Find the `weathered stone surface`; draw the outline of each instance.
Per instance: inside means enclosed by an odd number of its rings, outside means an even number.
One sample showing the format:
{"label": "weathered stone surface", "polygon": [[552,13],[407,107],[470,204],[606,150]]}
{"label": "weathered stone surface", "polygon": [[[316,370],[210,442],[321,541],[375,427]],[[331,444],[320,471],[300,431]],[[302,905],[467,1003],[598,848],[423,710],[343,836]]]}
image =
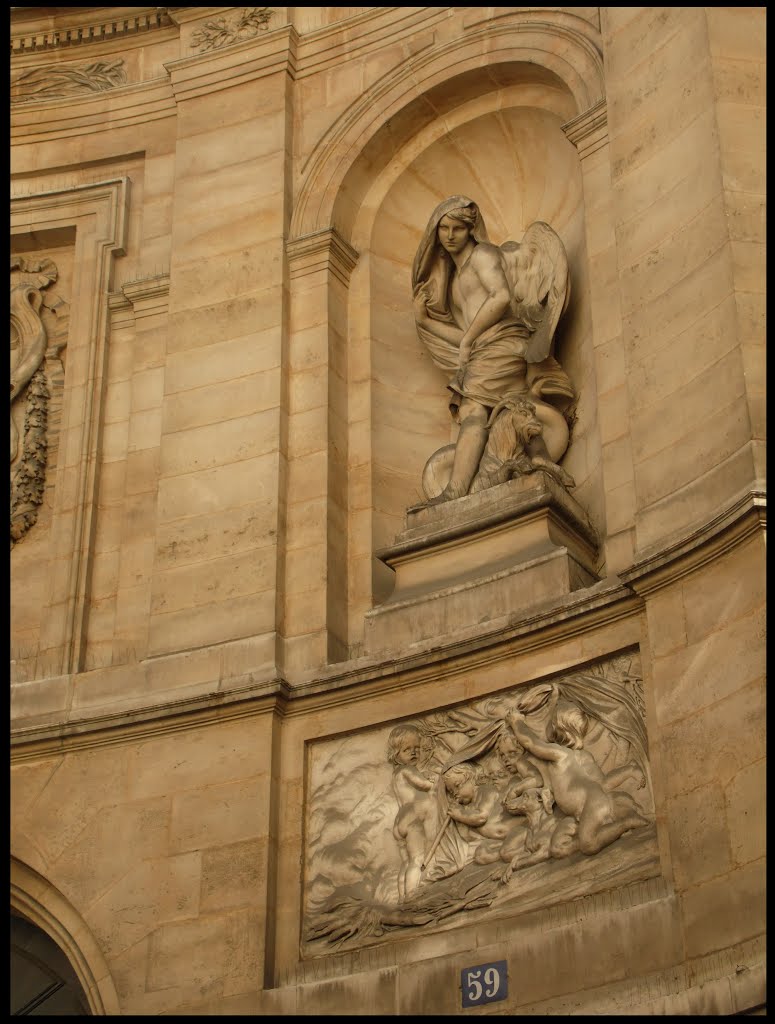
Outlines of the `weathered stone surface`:
{"label": "weathered stone surface", "polygon": [[[12,418],[18,444],[11,456],[12,907],[59,940],[97,1014],[287,1015],[344,1014],[736,1014],[765,1004],[765,705],[765,8],[16,8],[11,9]],[[400,834],[417,799],[436,795],[464,817],[490,792],[493,751],[466,758],[440,794],[395,779],[385,751],[391,731],[409,722],[450,727],[433,735],[440,766],[482,730],[454,719],[586,674],[614,664],[619,694],[643,727],[645,785],[618,780],[650,824],[646,839],[628,831],[596,852],[543,859],[550,824],[537,785],[498,812],[517,831],[493,839],[460,821],[463,850],[496,853],[470,902],[407,924],[416,845]],[[500,329],[524,352],[542,331],[525,307],[545,296],[550,388],[535,387],[535,366],[490,354],[507,377],[477,399],[478,348],[460,375],[462,427],[450,418],[448,385],[461,368],[458,348],[442,366],[422,332],[455,345]],[[460,969],[500,958],[509,964],[509,1000],[462,1010]],[[582,743],[604,776],[626,765],[620,708],[606,707]],[[459,498],[409,511],[445,490],[468,433],[485,444]],[[310,939],[311,896],[343,899],[327,938]],[[424,885],[445,899],[470,876],[462,870]],[[507,280],[479,265],[487,253],[515,261]],[[430,295],[432,273],[447,266],[453,286]],[[549,477],[534,465],[541,436],[550,448]],[[360,886],[367,898],[360,918],[346,902]],[[438,234],[462,224],[461,247]]]}

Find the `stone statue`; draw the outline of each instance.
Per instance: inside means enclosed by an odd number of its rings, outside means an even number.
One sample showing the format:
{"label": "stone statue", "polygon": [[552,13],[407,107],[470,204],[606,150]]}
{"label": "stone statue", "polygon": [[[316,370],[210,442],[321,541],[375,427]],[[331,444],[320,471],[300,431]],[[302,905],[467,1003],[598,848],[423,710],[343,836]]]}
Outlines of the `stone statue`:
{"label": "stone statue", "polygon": [[457,443],[433,453],[422,476],[428,505],[458,498],[539,468],[549,473],[565,487],[573,487],[573,479],[557,464],[568,446],[570,409],[575,396],[570,380],[553,355],[554,332],[570,298],[570,285],[567,258],[562,241],[549,225],[536,221],[526,231],[520,244],[509,240],[498,247],[490,242],[477,203],[460,194],[443,201],[433,212],[415,257],[412,274],[413,306],[418,334],[438,368],[452,375],[449,383],[451,416],[460,424]]}

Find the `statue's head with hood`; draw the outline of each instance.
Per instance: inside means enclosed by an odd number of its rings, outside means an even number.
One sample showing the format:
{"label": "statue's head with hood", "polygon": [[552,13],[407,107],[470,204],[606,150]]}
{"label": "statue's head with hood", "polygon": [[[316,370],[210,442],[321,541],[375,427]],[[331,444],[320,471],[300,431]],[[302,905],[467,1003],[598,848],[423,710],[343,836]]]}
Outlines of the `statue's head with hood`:
{"label": "statue's head with hood", "polygon": [[438,237],[439,223],[445,216],[465,224],[469,230],[470,236],[476,243],[489,241],[485,225],[477,204],[464,195],[453,195],[438,205],[431,216],[415,256],[412,273],[412,287],[414,293],[420,285],[428,285],[432,300],[426,307],[430,318],[448,322],[452,320],[448,300],[448,285],[453,264],[451,256],[445,251]]}

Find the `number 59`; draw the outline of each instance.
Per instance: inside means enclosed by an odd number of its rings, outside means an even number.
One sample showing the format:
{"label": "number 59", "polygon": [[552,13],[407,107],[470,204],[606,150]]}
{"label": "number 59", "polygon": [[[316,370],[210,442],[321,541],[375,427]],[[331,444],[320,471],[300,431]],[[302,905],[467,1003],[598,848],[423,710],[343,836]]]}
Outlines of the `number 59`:
{"label": "number 59", "polygon": [[505,961],[501,961],[494,963],[481,965],[476,968],[469,968],[462,971],[463,1006],[471,1006],[486,1002],[501,1000],[507,998],[508,991],[507,974],[507,965]]}

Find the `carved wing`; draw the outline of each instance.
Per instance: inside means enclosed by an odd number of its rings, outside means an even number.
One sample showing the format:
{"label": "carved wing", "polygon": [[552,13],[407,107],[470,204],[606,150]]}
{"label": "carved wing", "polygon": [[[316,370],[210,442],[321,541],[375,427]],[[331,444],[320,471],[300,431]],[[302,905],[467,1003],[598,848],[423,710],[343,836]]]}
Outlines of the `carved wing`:
{"label": "carved wing", "polygon": [[500,247],[506,275],[512,290],[513,313],[532,331],[526,354],[527,362],[540,363],[550,355],[553,338],[559,319],[567,307],[570,295],[570,280],[567,256],[563,242],[554,230],[546,223],[538,221],[530,225],[524,235],[521,243],[508,241]]}

